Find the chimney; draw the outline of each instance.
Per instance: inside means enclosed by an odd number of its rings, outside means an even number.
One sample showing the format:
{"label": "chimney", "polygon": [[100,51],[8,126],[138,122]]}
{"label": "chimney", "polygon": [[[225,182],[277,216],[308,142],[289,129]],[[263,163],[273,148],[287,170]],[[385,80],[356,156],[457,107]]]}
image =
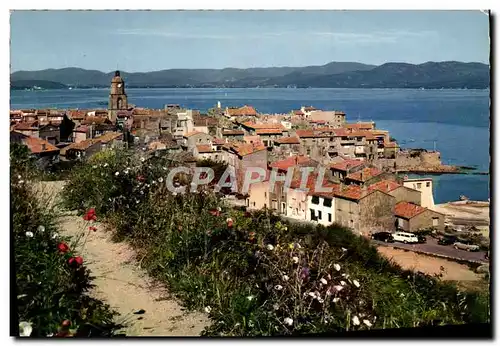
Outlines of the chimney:
{"label": "chimney", "polygon": [[42,143],[42,151],[46,151],[46,144],[44,143]]}
{"label": "chimney", "polygon": [[363,170],[361,170],[360,175],[360,180],[363,181]]}
{"label": "chimney", "polygon": [[387,185],[386,183],[387,187],[387,191],[389,191],[390,185],[387,181]]}

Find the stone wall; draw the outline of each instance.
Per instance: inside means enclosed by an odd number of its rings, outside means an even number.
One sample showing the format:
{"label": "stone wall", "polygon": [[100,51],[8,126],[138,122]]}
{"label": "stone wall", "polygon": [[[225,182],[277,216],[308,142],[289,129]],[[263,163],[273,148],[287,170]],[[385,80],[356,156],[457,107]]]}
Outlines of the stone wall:
{"label": "stone wall", "polygon": [[396,202],[394,197],[385,193],[379,191],[375,191],[359,201],[359,205],[360,215],[359,230],[363,235],[367,235],[374,231],[384,231],[391,232],[395,230],[395,224],[394,209]]}

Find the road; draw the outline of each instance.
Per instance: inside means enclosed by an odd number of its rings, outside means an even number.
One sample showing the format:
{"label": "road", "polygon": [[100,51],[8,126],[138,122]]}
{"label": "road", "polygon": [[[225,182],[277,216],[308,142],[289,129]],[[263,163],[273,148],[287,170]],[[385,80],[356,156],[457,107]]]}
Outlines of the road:
{"label": "road", "polygon": [[485,257],[485,251],[474,252],[470,252],[458,249],[456,249],[451,245],[446,245],[446,246],[437,244],[437,239],[431,237],[427,237],[427,242],[423,244],[406,244],[398,242],[390,243],[386,243],[381,241],[371,240],[376,244],[386,246],[390,246],[396,248],[406,249],[412,251],[419,251],[428,253],[436,255],[441,255],[461,260],[474,261],[479,261],[485,263],[489,262]]}

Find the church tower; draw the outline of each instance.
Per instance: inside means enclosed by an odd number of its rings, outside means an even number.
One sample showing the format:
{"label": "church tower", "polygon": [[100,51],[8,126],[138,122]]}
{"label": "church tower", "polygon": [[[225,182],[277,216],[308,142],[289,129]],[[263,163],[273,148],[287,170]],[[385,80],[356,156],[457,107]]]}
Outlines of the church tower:
{"label": "church tower", "polygon": [[108,114],[108,118],[114,123],[115,123],[117,116],[117,112],[120,110],[127,110],[128,107],[127,96],[125,92],[125,87],[124,82],[120,75],[120,71],[116,71],[114,76],[111,82],[111,88],[109,98]]}

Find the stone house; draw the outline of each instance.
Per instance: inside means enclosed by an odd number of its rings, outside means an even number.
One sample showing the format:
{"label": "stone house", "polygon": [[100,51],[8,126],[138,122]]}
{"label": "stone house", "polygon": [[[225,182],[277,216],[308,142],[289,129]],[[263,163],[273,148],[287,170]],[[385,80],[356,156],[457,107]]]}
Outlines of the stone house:
{"label": "stone house", "polygon": [[326,125],[336,128],[342,127],[345,123],[345,113],[341,111],[335,111],[337,110],[331,111],[315,110],[310,112],[308,119],[313,122],[317,122],[322,121]]}
{"label": "stone house", "polygon": [[399,145],[395,142],[390,142],[385,144],[384,145],[384,149],[383,154],[384,158],[391,159],[395,159],[400,148],[399,149]]}
{"label": "stone house", "polygon": [[38,168],[44,169],[51,165],[51,164],[59,162],[59,156],[60,150],[56,147],[47,141],[43,139],[35,137],[28,136],[16,131],[10,131],[10,143],[16,143],[23,144],[27,146],[30,152],[32,157],[36,158],[36,164]]}
{"label": "stone house", "polygon": [[254,107],[246,105],[243,106],[238,108],[230,108],[226,107],[226,109],[223,115],[231,120],[236,120],[242,118],[246,118],[250,117],[255,118],[257,117],[257,113]]}
{"label": "stone house", "polygon": [[44,125],[39,127],[39,133],[38,137],[45,140],[54,145],[60,142],[60,125],[55,123],[50,123],[46,125]]}
{"label": "stone house", "polygon": [[221,161],[223,156],[221,150],[218,150],[216,145],[210,144],[197,144],[193,149],[193,156],[199,160],[207,159],[213,161]]}
{"label": "stone house", "polygon": [[100,140],[93,138],[95,139],[87,139],[78,143],[73,143],[61,149],[60,154],[67,160],[83,160],[88,158],[98,152],[102,149]]}
{"label": "stone house", "polygon": [[39,123],[36,119],[35,121],[26,121],[18,123],[17,124],[13,126],[13,130],[17,132],[21,133],[27,136],[38,138],[39,136]]}
{"label": "stone house", "polygon": [[375,122],[358,122],[354,123],[347,123],[343,124],[343,128],[344,128],[348,131],[352,132],[357,131],[366,131],[375,130],[376,127]]}
{"label": "stone house", "polygon": [[229,141],[233,141],[235,140],[240,141],[244,139],[245,133],[243,130],[231,129],[223,129],[222,132],[222,138]]}
{"label": "stone house", "polygon": [[398,229],[408,232],[414,232],[420,230],[433,228],[440,231],[444,231],[444,221],[445,215],[409,202],[402,201],[396,204],[394,212]]}
{"label": "stone house", "polygon": [[378,182],[368,186],[369,191],[375,190],[379,190],[389,194],[395,197],[396,204],[402,201],[410,202],[417,205],[421,205],[421,192],[417,190],[409,188],[405,186],[401,185],[395,180],[382,180]]}
{"label": "stone house", "polygon": [[381,180],[386,179],[384,178],[395,176],[391,173],[385,173],[375,167],[365,167],[347,175],[344,180],[346,184],[351,185],[351,184],[363,186],[361,185],[369,185]]}
{"label": "stone house", "polygon": [[350,174],[357,172],[363,169],[367,166],[366,162],[359,160],[347,159],[340,162],[337,162],[330,165],[330,171],[333,178],[338,181],[341,182],[345,181],[346,177]]}
{"label": "stone house", "polygon": [[259,210],[265,208],[269,208],[270,204],[269,188],[269,179],[265,179],[264,181],[256,183],[251,184],[249,188],[248,196],[246,199],[246,205],[248,210]]}
{"label": "stone house", "polygon": [[206,133],[193,131],[194,132],[189,132],[184,135],[183,136],[182,146],[188,150],[192,150],[194,149],[196,145],[211,145],[212,137],[212,136]]}
{"label": "stone house", "polygon": [[335,221],[341,225],[355,230],[365,236],[378,231],[386,231],[391,232],[395,230],[395,219],[394,217],[395,197],[379,190],[375,190],[369,191],[356,185],[351,185],[346,187],[342,186],[338,192],[335,192]]}

